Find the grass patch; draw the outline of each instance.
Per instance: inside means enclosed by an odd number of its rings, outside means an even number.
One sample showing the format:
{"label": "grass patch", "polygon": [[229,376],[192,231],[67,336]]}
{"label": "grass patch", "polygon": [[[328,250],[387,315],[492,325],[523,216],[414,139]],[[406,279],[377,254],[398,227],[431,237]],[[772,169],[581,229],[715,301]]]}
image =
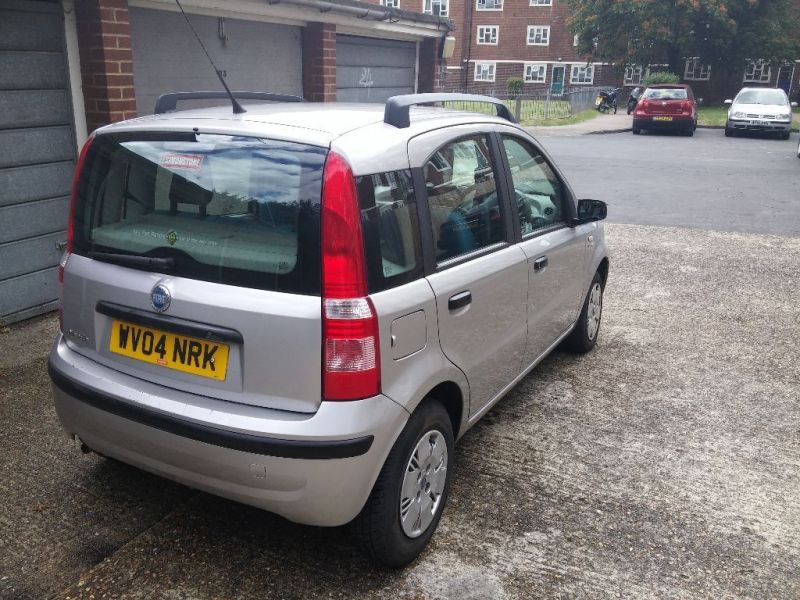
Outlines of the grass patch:
{"label": "grass patch", "polygon": [[587,121],[598,117],[601,113],[594,109],[588,109],[573,115],[561,118],[539,119],[534,119],[522,122],[523,125],[530,126],[557,126],[570,125]]}
{"label": "grass patch", "polygon": [[[727,119],[728,108],[724,106],[722,107],[698,107],[698,126],[724,127]],[[800,107],[793,110],[793,124],[792,131],[800,131]]]}

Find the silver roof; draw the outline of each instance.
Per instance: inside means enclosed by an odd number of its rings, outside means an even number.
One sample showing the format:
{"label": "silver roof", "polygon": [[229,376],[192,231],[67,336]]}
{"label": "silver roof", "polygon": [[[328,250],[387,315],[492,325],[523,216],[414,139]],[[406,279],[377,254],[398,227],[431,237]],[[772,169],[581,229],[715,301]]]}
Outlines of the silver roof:
{"label": "silver roof", "polygon": [[431,107],[412,107],[411,112],[411,125],[407,128],[399,128],[383,123],[384,105],[363,103],[243,103],[247,112],[235,115],[229,105],[180,111],[142,117],[109,125],[98,130],[99,134],[144,131],[184,131],[196,129],[200,132],[256,136],[327,146],[345,155],[357,175],[408,168],[406,148],[409,139],[421,133],[448,126],[473,123],[509,123],[501,118],[478,113]]}

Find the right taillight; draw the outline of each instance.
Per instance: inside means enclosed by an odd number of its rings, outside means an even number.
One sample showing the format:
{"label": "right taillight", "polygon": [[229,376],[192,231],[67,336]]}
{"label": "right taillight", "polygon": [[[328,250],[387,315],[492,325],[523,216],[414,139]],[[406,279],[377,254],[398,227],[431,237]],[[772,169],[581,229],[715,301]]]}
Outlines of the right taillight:
{"label": "right taillight", "polygon": [[324,400],[356,400],[373,396],[380,392],[380,364],[378,326],[376,313],[367,295],[366,275],[361,226],[361,217],[352,169],[344,158],[333,152],[329,152],[324,168],[321,215],[322,251],[322,330],[323,334],[322,353],[322,394]]}
{"label": "right taillight", "polygon": [[58,266],[59,306],[59,319],[60,327],[63,331],[63,293],[64,273],[68,260],[72,253],[74,240],[75,215],[81,175],[84,165],[86,156],[93,140],[93,136],[90,136],[85,143],[79,155],[74,174],[71,191],[67,229],[67,236],[65,249]]}

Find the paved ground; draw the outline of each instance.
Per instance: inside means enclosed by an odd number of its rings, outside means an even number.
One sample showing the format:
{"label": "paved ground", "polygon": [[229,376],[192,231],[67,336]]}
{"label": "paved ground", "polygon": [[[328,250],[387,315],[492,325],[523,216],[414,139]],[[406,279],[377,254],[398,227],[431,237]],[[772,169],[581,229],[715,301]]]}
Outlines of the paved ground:
{"label": "paved ground", "polygon": [[[54,416],[45,369],[47,350],[58,323],[52,316],[0,331],[0,597],[17,600],[47,598],[129,598],[179,600],[222,598],[406,598],[415,600],[580,597],[691,598],[695,597],[800,598],[800,362],[797,282],[800,278],[800,235],[776,236],[614,223],[608,227],[613,260],[600,343],[586,358],[556,354],[546,360],[460,442],[450,502],[431,547],[412,567],[394,573],[372,569],[354,549],[346,528],[327,530],[297,526],[269,514],[199,493],[94,455],[83,455],[61,432]],[[756,150],[764,143],[782,151],[782,142],[724,139],[704,152],[725,157],[728,142],[747,142],[754,169],[737,170],[720,159],[695,170],[684,145],[704,138],[642,137],[650,145],[624,150],[633,136],[622,134],[546,140],[582,195],[626,182],[625,191],[647,187],[615,160],[607,163],[617,180],[601,176],[605,162],[584,158],[595,138],[640,158],[647,178],[663,177],[642,148],[664,148],[673,172],[694,178],[701,190],[712,179],[720,187],[695,204],[700,226],[724,230],[728,219],[747,227],[740,203],[721,211],[705,207],[744,187],[753,206],[779,207],[790,166],[762,177],[773,156]],[[612,203],[612,220],[655,218],[663,208],[664,198],[648,192],[629,205]],[[800,208],[789,202],[779,230],[792,234]],[[714,166],[731,171],[724,179]]]}
{"label": "paved ground", "polygon": [[0,470],[0,594],[8,598],[98,598],[113,597],[178,599],[363,597],[392,598],[671,597],[798,597],[800,593],[800,379],[796,283],[800,277],[800,239],[634,226],[611,225],[608,233],[615,255],[600,345],[584,359],[558,354],[547,360],[460,442],[451,501],[432,546],[414,566],[399,572],[373,571],[353,549],[346,529],[325,530],[296,526],[265,513],[193,491],[91,455],[84,456],[60,434],[50,402],[45,372],[46,343],[57,325],[52,318],[14,328],[2,336]]}
{"label": "paved ground", "polygon": [[[755,137],[725,138],[722,130],[698,129],[694,137],[655,134],[635,136],[631,133],[562,137],[534,132],[563,169],[579,196],[601,199],[609,203],[609,220],[619,223],[661,225],[785,235],[800,235],[800,161],[797,156],[798,134],[793,133],[789,141]],[[593,121],[614,117],[602,115]]]}

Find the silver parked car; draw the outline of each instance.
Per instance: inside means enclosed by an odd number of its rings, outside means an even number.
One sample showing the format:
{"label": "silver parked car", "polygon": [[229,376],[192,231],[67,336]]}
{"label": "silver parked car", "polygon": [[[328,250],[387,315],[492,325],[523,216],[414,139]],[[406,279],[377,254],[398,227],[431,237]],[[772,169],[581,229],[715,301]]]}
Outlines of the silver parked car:
{"label": "silver parked car", "polygon": [[792,108],[797,106],[797,103],[790,103],[785,92],[779,88],[754,88],[744,87],[733,100],[725,100],[725,104],[730,106],[725,128],[725,134],[728,138],[739,132],[754,132],[775,133],[783,139],[789,139],[792,122]]}
{"label": "silver parked car", "polygon": [[[96,130],[81,153],[74,182],[67,251],[61,264],[62,297],[61,328],[49,361],[57,412],[65,430],[89,449],[193,487],[272,511],[299,523],[333,527],[353,521],[357,539],[376,562],[396,566],[412,561],[429,541],[442,514],[453,473],[455,442],[556,346],[587,353],[597,342],[609,263],[603,229],[607,206],[598,200],[578,200],[550,157],[497,100],[474,96],[431,94],[394,97],[384,105],[287,103],[250,104],[242,115],[222,107],[173,112],[176,101],[205,95],[188,93],[160,98],[156,114]],[[496,102],[500,117],[415,105],[453,99]],[[236,94],[275,101],[269,94]]]}

